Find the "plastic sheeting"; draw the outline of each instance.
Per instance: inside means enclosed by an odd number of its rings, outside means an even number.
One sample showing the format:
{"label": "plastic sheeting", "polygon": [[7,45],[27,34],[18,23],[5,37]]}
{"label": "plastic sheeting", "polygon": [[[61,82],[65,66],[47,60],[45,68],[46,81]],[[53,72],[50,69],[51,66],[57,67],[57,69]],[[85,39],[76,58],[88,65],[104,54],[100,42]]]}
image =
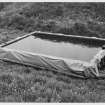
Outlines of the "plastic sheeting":
{"label": "plastic sheeting", "polygon": [[78,77],[83,78],[98,77],[105,77],[102,73],[102,75],[97,74],[97,72],[93,65],[91,65],[91,63],[79,61],[73,60],[64,59],[52,57],[51,56],[41,55],[33,53],[26,52],[22,51],[18,51],[5,48],[0,48],[0,59],[13,62],[18,63],[19,63],[35,67],[40,67],[38,68],[46,69],[58,72],[69,75],[70,76]]}
{"label": "plastic sheeting", "polygon": [[101,60],[105,55],[105,50],[100,50],[99,53],[97,53],[91,61],[92,64],[94,65],[98,65],[101,61]]}

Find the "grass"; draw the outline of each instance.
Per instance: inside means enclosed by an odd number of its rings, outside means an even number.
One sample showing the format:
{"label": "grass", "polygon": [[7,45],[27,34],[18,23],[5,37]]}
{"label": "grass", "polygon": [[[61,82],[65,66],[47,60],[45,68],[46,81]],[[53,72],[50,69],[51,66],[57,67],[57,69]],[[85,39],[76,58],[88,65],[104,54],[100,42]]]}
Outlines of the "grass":
{"label": "grass", "polygon": [[0,102],[105,102],[105,93],[104,95],[105,89],[105,81],[104,79],[100,80],[94,79],[88,79],[86,80],[73,78],[65,76],[60,74],[45,70],[37,69],[30,67],[17,64],[9,62],[0,61]]}
{"label": "grass", "polygon": [[26,34],[26,32],[18,30],[8,29],[1,28],[0,31],[0,44],[4,43],[13,39],[17,38],[18,37]]}
{"label": "grass", "polygon": [[15,30],[19,30],[27,32],[31,32],[35,30],[45,31],[52,32],[57,32],[67,34],[77,35],[88,36],[92,37],[92,36],[105,38],[104,37],[105,31],[104,26],[105,28],[105,18],[104,14],[105,8],[104,8],[105,3],[17,3],[13,2],[15,3],[0,3],[0,28],[11,28]]}
{"label": "grass", "polygon": [[[88,3],[79,4],[71,3],[51,3],[53,4],[44,3],[40,4],[40,3],[7,3],[2,4],[0,3],[0,37],[0,44],[15,38],[31,31],[39,30],[42,31],[58,32],[63,33],[77,35],[91,36],[100,37],[105,37],[104,27],[105,23],[104,18],[104,2],[103,4],[99,3],[98,4],[92,3],[94,4]],[[105,80],[103,79],[97,80],[99,79],[79,79],[73,78],[66,76],[46,70],[43,70],[30,67],[9,62],[5,62],[1,60],[0,61],[0,102],[105,102]]]}

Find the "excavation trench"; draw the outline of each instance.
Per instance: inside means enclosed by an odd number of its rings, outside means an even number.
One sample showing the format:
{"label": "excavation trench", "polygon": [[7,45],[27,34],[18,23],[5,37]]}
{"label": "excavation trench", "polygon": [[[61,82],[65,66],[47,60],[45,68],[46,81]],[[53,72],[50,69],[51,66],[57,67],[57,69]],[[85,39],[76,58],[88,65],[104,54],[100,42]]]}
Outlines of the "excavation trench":
{"label": "excavation trench", "polygon": [[[59,34],[50,33],[40,32],[36,32],[24,36],[20,38],[18,38],[14,40],[1,45],[2,48],[1,49],[0,59],[9,60],[15,62],[27,64],[34,66],[38,66],[44,68],[46,68],[59,71],[62,72],[68,73],[75,76],[76,77],[95,77],[99,76],[92,66],[91,61],[97,53],[101,50],[101,47],[104,43],[105,45],[105,40],[98,38],[80,37]],[[90,66],[90,70],[89,68]],[[87,71],[88,70],[90,71]]]}

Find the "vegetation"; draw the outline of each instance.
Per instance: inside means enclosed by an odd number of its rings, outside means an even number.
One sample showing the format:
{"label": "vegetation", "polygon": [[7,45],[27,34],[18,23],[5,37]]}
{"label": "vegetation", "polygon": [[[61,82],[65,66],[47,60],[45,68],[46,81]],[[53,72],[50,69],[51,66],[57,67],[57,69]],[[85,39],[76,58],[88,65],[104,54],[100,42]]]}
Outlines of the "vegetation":
{"label": "vegetation", "polygon": [[[104,30],[105,24],[105,3],[0,3],[0,44],[29,32],[37,30],[43,31],[56,32],[67,34],[79,35],[99,37],[105,38],[104,33],[105,35],[105,28]],[[105,102],[105,80],[87,79],[88,80],[78,79],[74,78],[63,75],[46,70],[42,70],[40,69],[8,62],[5,62],[0,60],[0,102]]]}
{"label": "vegetation", "polygon": [[23,35],[28,33],[26,33],[26,32],[18,30],[8,29],[10,30],[4,29],[0,29],[0,44],[4,43],[18,37]]}
{"label": "vegetation", "polygon": [[88,79],[88,80],[77,79],[65,76],[58,73],[55,73],[50,71],[38,69],[17,64],[8,62],[0,61],[0,101],[3,102],[105,102],[105,93],[104,95],[105,89],[105,80]]}
{"label": "vegetation", "polygon": [[36,30],[45,31],[56,32],[60,33],[78,35],[86,36],[103,37],[104,39],[105,29],[105,7],[105,3],[0,3],[0,27],[3,28],[9,28],[21,30],[27,32],[35,31]]}

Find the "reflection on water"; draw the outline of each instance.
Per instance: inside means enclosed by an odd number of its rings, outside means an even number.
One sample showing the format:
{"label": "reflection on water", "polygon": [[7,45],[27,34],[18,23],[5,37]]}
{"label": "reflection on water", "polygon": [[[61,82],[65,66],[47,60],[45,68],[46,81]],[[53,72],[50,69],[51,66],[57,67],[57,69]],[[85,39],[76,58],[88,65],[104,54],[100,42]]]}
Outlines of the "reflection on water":
{"label": "reflection on water", "polygon": [[93,57],[100,49],[100,47],[98,46],[92,46],[92,44],[88,45],[90,44],[84,44],[84,46],[82,42],[82,45],[80,41],[80,43],[74,43],[79,41],[77,40],[68,40],[68,39],[64,41],[64,39],[56,38],[57,39],[53,38],[49,38],[51,39],[47,38],[34,36],[30,36],[24,39],[7,46],[5,47],[8,48],[13,49],[26,51],[31,52],[43,54],[54,56],[61,57],[69,59],[81,60],[86,61],[90,61]]}
{"label": "reflection on water", "polygon": [[[56,42],[60,42],[69,43],[67,42],[80,45],[89,47],[93,47],[97,48],[102,47],[103,44],[104,46],[105,42],[105,41],[96,40],[84,39],[74,37],[70,37],[60,36],[60,37],[56,35],[52,35],[44,34],[46,35],[40,34],[35,34],[34,36],[38,38],[45,39],[43,40],[48,40]],[[47,36],[47,37],[46,38],[46,36]]]}

